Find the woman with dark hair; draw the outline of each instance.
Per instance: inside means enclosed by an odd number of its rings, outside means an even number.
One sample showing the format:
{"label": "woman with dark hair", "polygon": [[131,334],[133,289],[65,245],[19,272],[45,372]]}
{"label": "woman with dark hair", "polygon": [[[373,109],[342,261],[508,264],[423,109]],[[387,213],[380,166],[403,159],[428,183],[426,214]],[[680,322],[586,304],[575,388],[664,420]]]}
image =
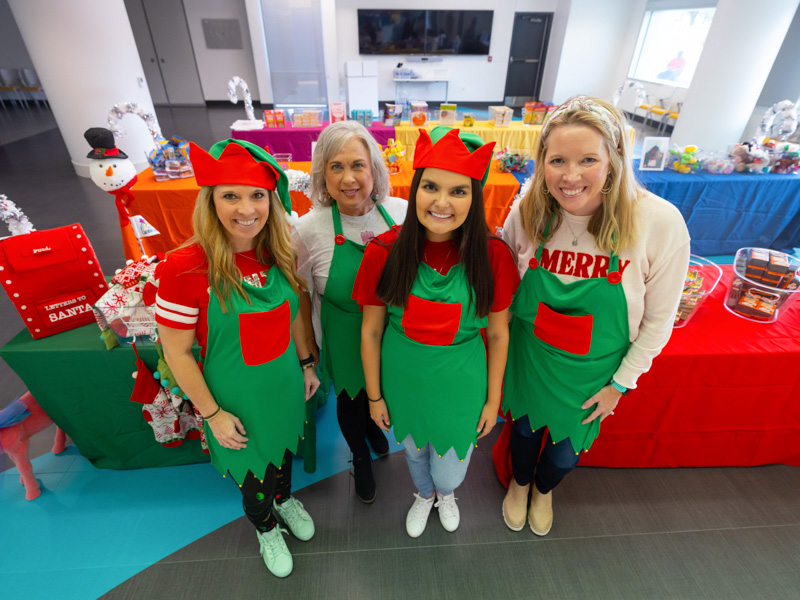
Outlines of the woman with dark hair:
{"label": "woman with dark hair", "polygon": [[[191,142],[191,155],[197,181],[201,185],[192,219],[194,235],[159,265],[156,319],[166,361],[179,386],[205,420],[205,431],[213,465],[224,475],[229,475],[241,490],[244,513],[257,530],[261,554],[268,569],[278,577],[288,576],[294,562],[275,519],[276,512],[297,538],[307,542],[315,533],[314,523],[300,502],[291,496],[291,459],[303,434],[305,415],[304,400],[308,400],[320,384],[313,369],[302,365],[310,354],[299,313],[299,293],[305,282],[297,274],[286,215],[291,211],[287,177],[273,157],[261,148],[245,141],[231,139],[216,143],[208,153]],[[202,370],[191,351],[196,339],[200,347]]]}
{"label": "woman with dark hair", "polygon": [[[461,522],[453,491],[463,482],[475,442],[489,433],[496,421],[508,343],[507,310],[519,280],[510,248],[498,239],[490,237],[485,219],[482,190],[491,160],[493,144],[485,144],[479,136],[440,126],[428,133],[422,129],[416,147],[408,211],[403,228],[380,235],[368,245],[354,287],[353,297],[363,308],[361,353],[372,418],[384,431],[394,426],[395,438],[404,445],[411,476],[418,491],[406,519],[406,529],[411,538],[421,536],[435,501],[442,526],[453,532]],[[479,333],[486,327],[486,348]]]}

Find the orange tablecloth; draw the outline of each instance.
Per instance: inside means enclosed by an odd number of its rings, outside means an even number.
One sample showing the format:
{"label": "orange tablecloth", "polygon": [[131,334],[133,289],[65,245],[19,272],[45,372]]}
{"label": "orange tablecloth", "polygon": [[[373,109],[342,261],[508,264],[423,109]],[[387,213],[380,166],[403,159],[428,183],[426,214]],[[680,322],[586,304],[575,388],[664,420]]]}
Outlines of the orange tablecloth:
{"label": "orange tablecloth", "polygon": [[[194,177],[160,182],[155,180],[150,168],[139,174],[137,183],[131,188],[135,198],[130,207],[130,215],[142,215],[160,234],[142,239],[146,254],[164,253],[178,246],[192,235],[191,217],[199,187]],[[510,173],[500,173],[493,164],[484,191],[484,199],[487,221],[492,232],[503,223],[519,187],[517,180]],[[392,195],[407,199],[413,174],[410,163],[405,163],[400,174],[391,175]],[[124,252],[127,259],[137,260],[141,254],[131,226],[121,228]],[[309,199],[303,192],[291,192],[292,208],[301,216],[312,207]],[[311,162],[295,162],[290,164],[290,168],[310,172]]]}

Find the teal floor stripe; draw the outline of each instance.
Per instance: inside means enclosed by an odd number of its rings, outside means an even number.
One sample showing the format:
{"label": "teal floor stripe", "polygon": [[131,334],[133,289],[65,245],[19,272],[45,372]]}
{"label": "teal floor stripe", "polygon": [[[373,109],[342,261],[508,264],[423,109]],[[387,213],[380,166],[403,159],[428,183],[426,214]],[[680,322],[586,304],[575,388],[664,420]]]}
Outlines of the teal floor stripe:
{"label": "teal floor stripe", "polygon": [[[13,469],[0,473],[0,529],[5,542],[0,584],[4,598],[79,600],[93,600],[137,573],[192,542],[242,516],[240,496],[229,479],[224,479],[209,463],[172,467],[119,471],[96,468],[71,445],[62,455],[47,454],[32,461],[43,494],[34,501],[25,501],[17,470]],[[332,395],[327,405],[318,411],[318,457],[316,473],[306,474],[299,458],[294,466],[293,489],[298,490],[349,468],[350,453],[339,431],[336,415],[336,400]],[[390,433],[390,450],[400,448]]]}

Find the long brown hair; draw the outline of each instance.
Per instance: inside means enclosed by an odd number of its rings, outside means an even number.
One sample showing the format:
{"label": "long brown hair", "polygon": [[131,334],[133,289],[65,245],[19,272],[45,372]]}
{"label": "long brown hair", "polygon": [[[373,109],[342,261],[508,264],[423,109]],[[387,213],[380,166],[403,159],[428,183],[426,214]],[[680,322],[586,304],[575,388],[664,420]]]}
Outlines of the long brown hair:
{"label": "long brown hair", "polygon": [[[423,257],[425,240],[425,227],[418,221],[416,195],[425,169],[417,169],[414,174],[410,189],[406,219],[390,252],[378,282],[376,293],[379,299],[388,304],[405,307]],[[488,250],[489,229],[486,223],[483,196],[483,189],[479,180],[471,179],[472,202],[464,224],[455,233],[460,237],[459,250],[459,261],[463,263],[471,293],[470,301],[479,317],[486,317],[489,313],[494,299],[494,290],[492,272]]]}
{"label": "long brown hair", "polygon": [[[637,182],[632,167],[632,146],[624,116],[612,104],[593,97],[593,102],[602,106],[616,118],[619,125],[619,145],[615,145],[611,134],[597,115],[587,110],[556,111],[555,118],[547,122],[538,141],[534,174],[528,192],[520,202],[520,214],[523,227],[529,239],[535,242],[546,242],[561,225],[560,205],[547,189],[545,175],[549,139],[552,132],[560,126],[579,125],[591,127],[600,133],[606,145],[609,157],[609,175],[603,187],[608,191],[603,193],[601,208],[591,217],[587,230],[594,236],[597,247],[604,252],[619,251],[633,244],[637,237],[636,224],[636,204],[644,191]],[[544,236],[545,226],[553,220],[548,238]]]}
{"label": "long brown hair", "polygon": [[[226,302],[233,290],[248,303],[253,304],[242,284],[242,273],[235,263],[234,254],[225,230],[216,213],[213,198],[214,185],[200,188],[192,217],[193,236],[179,247],[182,248],[197,244],[203,249],[207,260],[207,270],[209,286],[220,303],[223,313],[227,312]],[[292,246],[288,224],[284,212],[284,208],[275,192],[268,190],[270,211],[266,226],[262,228],[255,238],[256,258],[264,265],[278,265],[297,294],[307,283],[298,275],[296,268],[296,254]]]}

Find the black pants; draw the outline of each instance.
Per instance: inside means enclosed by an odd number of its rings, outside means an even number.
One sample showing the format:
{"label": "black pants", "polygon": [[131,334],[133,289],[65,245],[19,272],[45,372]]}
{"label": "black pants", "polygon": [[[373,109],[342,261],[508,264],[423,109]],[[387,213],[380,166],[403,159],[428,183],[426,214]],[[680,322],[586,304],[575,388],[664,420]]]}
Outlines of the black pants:
{"label": "black pants", "polygon": [[250,471],[243,482],[240,488],[245,515],[262,534],[273,529],[277,523],[272,511],[273,500],[280,504],[291,496],[292,453],[287,450],[284,455],[282,467],[278,468],[271,464],[268,465],[262,481]]}
{"label": "black pants", "polygon": [[366,440],[368,428],[375,428],[380,435],[380,430],[370,417],[367,393],[362,388],[352,400],[344,389],[337,399],[337,416],[339,425],[343,435],[354,457],[359,458],[369,456],[370,452]]}
{"label": "black pants", "polygon": [[555,445],[549,433],[543,449],[542,442],[546,427],[542,427],[533,432],[530,427],[528,415],[514,421],[511,437],[511,462],[514,479],[521,486],[528,485],[533,479],[535,487],[543,494],[547,494],[561,482],[563,478],[577,466],[581,454],[576,454],[568,437]]}

